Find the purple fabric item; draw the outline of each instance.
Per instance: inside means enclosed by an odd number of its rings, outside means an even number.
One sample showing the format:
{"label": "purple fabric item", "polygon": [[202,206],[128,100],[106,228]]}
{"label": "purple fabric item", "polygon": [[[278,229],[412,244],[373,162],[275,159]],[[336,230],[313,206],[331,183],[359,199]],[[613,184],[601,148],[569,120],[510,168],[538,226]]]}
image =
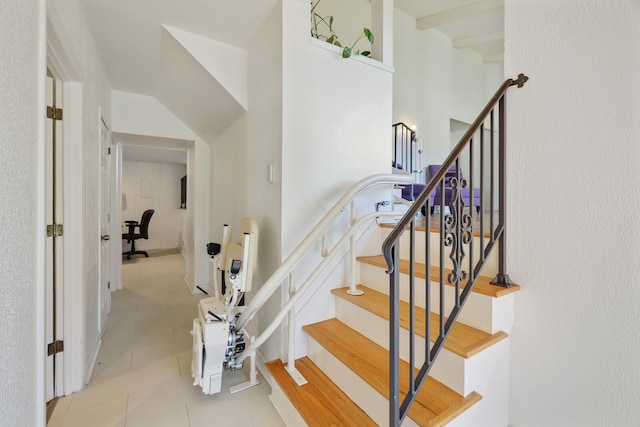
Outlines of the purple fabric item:
{"label": "purple fabric item", "polygon": [[[445,174],[444,204],[448,206],[453,198],[453,190],[448,183],[450,178],[455,177],[455,168],[453,165]],[[473,188],[473,205],[479,212],[480,206],[480,188]],[[470,188],[463,188],[461,196],[465,206],[470,206]],[[433,195],[435,197],[432,205],[440,205],[441,183],[436,188]],[[442,165],[428,165],[429,179],[435,175],[440,169]],[[462,176],[462,170],[461,172],[461,178]]]}
{"label": "purple fabric item", "polygon": [[[426,189],[426,185],[417,183],[413,183],[415,184],[403,186],[402,191],[402,198],[411,201],[417,199],[420,194]],[[433,204],[433,200],[435,193],[432,193],[430,197],[430,206],[434,205]]]}

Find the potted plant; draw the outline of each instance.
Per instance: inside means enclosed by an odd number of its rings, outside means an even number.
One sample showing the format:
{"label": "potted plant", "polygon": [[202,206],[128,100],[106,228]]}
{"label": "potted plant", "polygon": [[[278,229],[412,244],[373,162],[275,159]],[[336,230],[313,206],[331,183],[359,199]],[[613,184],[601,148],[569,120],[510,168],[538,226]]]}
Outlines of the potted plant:
{"label": "potted plant", "polygon": [[[311,36],[318,39],[342,48],[342,58],[349,58],[352,54],[370,57],[371,53],[370,50],[359,51],[359,50],[353,51],[357,43],[365,37],[372,45],[374,41],[374,36],[369,28],[364,27],[362,32],[356,41],[350,46],[342,46],[342,45],[333,29],[334,17],[332,16],[322,16],[317,13],[316,9],[321,0],[317,0],[315,3],[311,2],[311,11],[310,15],[311,23]],[[320,31],[323,27],[327,34],[324,34]]]}

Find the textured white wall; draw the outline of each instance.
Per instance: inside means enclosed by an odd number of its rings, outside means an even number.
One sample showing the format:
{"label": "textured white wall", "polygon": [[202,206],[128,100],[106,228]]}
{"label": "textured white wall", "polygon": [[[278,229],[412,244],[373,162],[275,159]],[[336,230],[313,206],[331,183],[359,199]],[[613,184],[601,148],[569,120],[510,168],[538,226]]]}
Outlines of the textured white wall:
{"label": "textured white wall", "polygon": [[508,77],[524,71],[531,79],[524,88],[510,91],[508,172],[509,274],[525,287],[516,297],[515,324],[512,331],[510,421],[514,427],[563,426],[637,426],[640,422],[640,336],[637,329],[640,324],[640,228],[637,218],[640,211],[640,146],[637,141],[640,132],[640,6],[637,0],[600,1],[505,0],[506,43],[505,68]]}
{"label": "textured white wall", "polygon": [[[186,175],[186,164],[138,162],[125,161],[122,168],[122,185],[123,199],[122,220],[140,220],[142,213],[148,209],[155,209],[149,227],[149,240],[143,239],[136,241],[136,250],[178,248],[180,244],[183,215],[179,208],[181,192],[180,179]],[[123,249],[128,250],[131,246],[123,240]],[[126,207],[124,203],[126,199]]]}
{"label": "textured white wall", "polygon": [[11,426],[31,426],[44,425],[44,384],[42,380],[44,361],[44,346],[43,311],[44,307],[43,256],[42,248],[44,223],[43,208],[43,177],[40,173],[44,160],[43,150],[44,100],[43,84],[45,75],[44,36],[44,1],[3,0],[0,16],[0,78],[0,98],[4,100],[4,110],[0,119],[0,197],[3,202],[0,211],[0,220],[5,226],[0,229],[0,285],[3,292],[0,302],[0,340],[5,344],[0,351],[0,365],[3,369],[0,384],[0,424]]}

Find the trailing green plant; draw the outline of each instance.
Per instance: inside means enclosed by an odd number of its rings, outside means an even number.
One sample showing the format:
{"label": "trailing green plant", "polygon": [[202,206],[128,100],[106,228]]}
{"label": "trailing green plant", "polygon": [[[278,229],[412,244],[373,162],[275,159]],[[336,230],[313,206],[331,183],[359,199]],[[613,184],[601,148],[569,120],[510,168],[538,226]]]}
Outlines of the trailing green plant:
{"label": "trailing green plant", "polygon": [[[352,52],[358,42],[364,38],[368,40],[370,44],[374,44],[374,36],[370,29],[365,27],[356,41],[350,46],[342,46],[342,45],[333,29],[334,17],[332,16],[322,16],[317,13],[316,9],[321,0],[317,0],[315,3],[311,2],[311,12],[310,16],[311,22],[311,36],[318,39],[339,47],[343,49],[342,54],[342,58],[349,58],[352,54],[370,57],[371,53],[369,50],[359,51]],[[328,35],[321,33],[318,26],[325,27],[325,31],[328,31]]]}

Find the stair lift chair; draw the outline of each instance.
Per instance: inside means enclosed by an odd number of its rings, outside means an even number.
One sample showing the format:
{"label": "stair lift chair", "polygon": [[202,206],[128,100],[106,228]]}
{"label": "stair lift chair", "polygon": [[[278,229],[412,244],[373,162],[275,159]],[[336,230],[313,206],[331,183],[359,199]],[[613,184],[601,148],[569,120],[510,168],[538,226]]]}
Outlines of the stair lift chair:
{"label": "stair lift chair", "polygon": [[[153,208],[145,211],[142,215],[140,222],[131,220],[125,221],[128,227],[128,232],[122,234],[122,239],[131,244],[129,251],[122,253],[127,256],[127,260],[131,260],[131,256],[138,254],[143,255],[146,257],[150,257],[146,251],[138,251],[135,247],[135,241],[139,239],[148,239],[148,230],[151,217],[154,213]],[[134,233],[138,227],[138,233]]]}
{"label": "stair lift chair", "polygon": [[[480,211],[480,188],[473,188],[472,194],[470,188],[467,187],[462,189],[462,193],[461,196],[465,206],[474,206],[479,215]],[[444,205],[449,206],[454,196],[454,191],[450,184],[450,179],[456,177],[456,170],[454,165],[446,172],[444,179]],[[435,205],[440,205],[442,186],[440,183],[436,188],[433,194],[434,198],[431,207],[431,214],[433,214]],[[429,165],[428,167],[429,179],[435,175],[440,169],[442,165]],[[462,174],[462,170],[460,170],[460,177],[463,178]],[[471,199],[471,195],[473,195],[473,199]]]}
{"label": "stair lift chair", "polygon": [[[242,362],[237,363],[236,358],[244,351],[245,341],[250,342],[251,338],[244,330],[235,330],[235,321],[245,308],[238,305],[244,293],[250,291],[257,263],[258,231],[257,222],[252,218],[243,218],[240,227],[240,232],[236,241],[231,243],[231,226],[224,225],[223,240],[220,252],[213,256],[214,267],[224,273],[226,289],[224,295],[220,295],[220,284],[217,279],[218,273],[214,273],[213,296],[201,299],[198,304],[198,318],[194,319],[191,332],[193,339],[192,374],[195,386],[201,386],[204,394],[215,394],[221,391],[222,375],[224,370],[236,370],[242,368]],[[258,384],[255,367],[255,355],[251,355],[251,372],[249,381],[229,388],[232,393]]]}

